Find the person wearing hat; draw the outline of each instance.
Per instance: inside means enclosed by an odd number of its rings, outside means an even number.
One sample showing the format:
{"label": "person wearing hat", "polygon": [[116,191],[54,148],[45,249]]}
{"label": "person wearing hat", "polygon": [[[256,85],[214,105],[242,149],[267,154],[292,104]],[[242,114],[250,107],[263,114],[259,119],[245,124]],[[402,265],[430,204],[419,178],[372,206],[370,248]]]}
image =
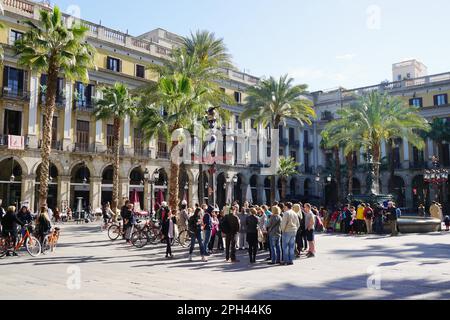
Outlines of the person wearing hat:
{"label": "person wearing hat", "polygon": [[205,212],[203,217],[204,235],[204,243],[203,245],[205,249],[206,255],[206,256],[210,256],[209,243],[211,239],[212,227],[212,218],[211,216],[214,209],[212,206],[208,206],[208,207]]}

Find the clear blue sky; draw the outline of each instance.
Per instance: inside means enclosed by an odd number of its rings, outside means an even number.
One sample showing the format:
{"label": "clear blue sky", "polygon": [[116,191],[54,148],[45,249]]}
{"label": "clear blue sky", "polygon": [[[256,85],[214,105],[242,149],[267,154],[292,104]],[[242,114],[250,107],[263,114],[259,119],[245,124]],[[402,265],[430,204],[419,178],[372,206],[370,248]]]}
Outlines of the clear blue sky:
{"label": "clear blue sky", "polygon": [[208,29],[224,39],[238,68],[259,76],[280,75],[288,72],[300,83],[307,83],[311,90],[321,90],[342,86],[349,88],[374,84],[392,78],[392,64],[410,58],[416,58],[428,65],[430,74],[450,71],[450,44],[448,34],[450,27],[450,2],[446,0],[391,0],[320,0],[316,1],[302,0],[131,0],[127,1],[109,0],[53,0],[52,4],[57,4],[65,11],[72,5],[79,5],[83,19],[102,24],[135,35],[160,27],[181,35],[186,35],[198,29]]}

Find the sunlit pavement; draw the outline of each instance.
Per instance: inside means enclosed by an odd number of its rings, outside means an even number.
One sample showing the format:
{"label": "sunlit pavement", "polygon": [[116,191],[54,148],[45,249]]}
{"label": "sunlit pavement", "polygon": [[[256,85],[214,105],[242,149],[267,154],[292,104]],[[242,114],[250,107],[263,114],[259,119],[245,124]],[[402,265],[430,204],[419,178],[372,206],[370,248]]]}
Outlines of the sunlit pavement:
{"label": "sunlit pavement", "polygon": [[175,260],[165,260],[165,245],[149,246],[140,250],[127,245],[123,241],[111,242],[105,232],[100,232],[99,225],[88,224],[84,225],[64,225],[59,246],[55,252],[35,258],[30,257],[23,251],[18,258],[8,257],[0,260],[0,299],[176,299],[320,299],[450,299],[450,233],[437,233],[425,235],[405,235],[394,238],[373,236],[365,237],[350,237],[338,235],[321,235],[317,236],[318,252],[317,258],[296,260],[294,266],[268,266],[264,260],[268,254],[260,253],[257,265],[249,266],[247,257],[243,252],[239,253],[240,264],[225,264],[223,254],[211,256],[209,263],[202,263],[197,255],[192,263],[187,261],[187,249],[174,247]]}

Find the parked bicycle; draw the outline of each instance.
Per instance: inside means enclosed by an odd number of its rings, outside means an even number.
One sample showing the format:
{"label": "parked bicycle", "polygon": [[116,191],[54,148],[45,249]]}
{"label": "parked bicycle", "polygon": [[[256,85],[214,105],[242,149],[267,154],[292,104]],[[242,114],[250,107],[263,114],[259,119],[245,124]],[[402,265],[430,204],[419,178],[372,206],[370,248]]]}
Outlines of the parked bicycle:
{"label": "parked bicycle", "polygon": [[28,224],[23,226],[17,240],[15,245],[12,236],[4,237],[0,237],[0,258],[2,258],[9,253],[15,252],[19,250],[24,245],[27,251],[30,256],[35,257],[39,256],[41,254],[42,248],[41,244],[36,237],[32,236],[30,233],[31,224]]}

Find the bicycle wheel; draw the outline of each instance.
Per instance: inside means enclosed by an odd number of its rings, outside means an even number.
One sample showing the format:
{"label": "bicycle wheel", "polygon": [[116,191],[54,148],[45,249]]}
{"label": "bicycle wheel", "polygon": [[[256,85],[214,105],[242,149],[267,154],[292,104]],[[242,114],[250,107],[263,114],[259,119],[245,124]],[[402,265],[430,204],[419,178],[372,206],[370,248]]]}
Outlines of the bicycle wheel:
{"label": "bicycle wheel", "polygon": [[139,249],[140,249],[144,247],[148,244],[149,240],[147,234],[144,232],[140,231],[137,231],[132,234],[131,239],[132,245]]}
{"label": "bicycle wheel", "polygon": [[147,234],[150,242],[150,243],[154,245],[158,244],[158,243],[160,239],[160,232],[158,228],[152,228],[152,230],[151,228]]}
{"label": "bicycle wheel", "polygon": [[189,236],[189,234],[187,230],[183,230],[179,235],[178,238],[178,242],[181,247],[185,248],[189,246],[190,246],[191,240]]}
{"label": "bicycle wheel", "polygon": [[47,238],[46,236],[42,244],[41,245],[41,252],[44,256],[50,248],[48,236]]}
{"label": "bicycle wheel", "polygon": [[8,251],[8,247],[7,242],[4,238],[0,238],[0,258],[1,258],[5,257]]}
{"label": "bicycle wheel", "polygon": [[28,237],[25,243],[26,248],[28,253],[33,257],[36,257],[40,255],[42,250],[42,247],[40,242],[33,236],[29,236],[31,237]]}
{"label": "bicycle wheel", "polygon": [[108,228],[108,237],[113,241],[117,240],[121,234],[121,229],[119,225],[113,225]]}

